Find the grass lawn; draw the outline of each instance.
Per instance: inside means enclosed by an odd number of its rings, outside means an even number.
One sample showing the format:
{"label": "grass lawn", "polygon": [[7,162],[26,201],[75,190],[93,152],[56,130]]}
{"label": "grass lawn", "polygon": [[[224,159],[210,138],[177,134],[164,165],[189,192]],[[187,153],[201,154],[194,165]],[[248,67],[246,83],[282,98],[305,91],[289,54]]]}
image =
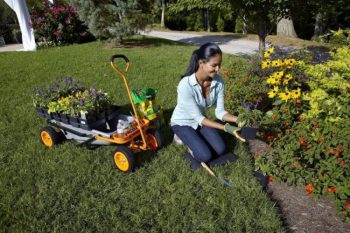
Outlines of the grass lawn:
{"label": "grass lawn", "polygon": [[[24,52],[0,53],[0,120],[0,228],[2,232],[173,232],[285,232],[276,210],[266,194],[260,189],[252,175],[253,168],[246,148],[240,143],[234,143],[232,137],[225,137],[230,148],[235,151],[239,158],[237,163],[215,168],[215,172],[227,178],[235,185],[236,189],[230,189],[220,184],[204,170],[192,171],[182,158],[186,148],[171,144],[172,134],[169,126],[165,126],[161,131],[165,138],[165,147],[152,156],[141,154],[139,158],[146,157],[136,171],[130,174],[123,174],[116,169],[112,162],[113,147],[101,147],[94,150],[76,147],[74,142],[68,142],[55,148],[47,149],[40,143],[38,134],[41,127],[45,126],[45,121],[36,116],[30,95],[34,87],[50,84],[69,75],[90,85],[94,85],[110,93],[116,104],[121,105],[126,113],[130,110],[125,89],[121,80],[110,67],[109,60],[110,56],[117,53],[124,54],[129,57],[131,64],[128,76],[131,88],[153,87],[158,89],[159,102],[165,111],[167,122],[176,103],[176,87],[180,76],[185,70],[191,53],[194,47],[155,39],[143,39],[147,47],[110,49],[100,42],[40,50],[34,53]],[[230,59],[238,58],[225,56],[223,65]]]}

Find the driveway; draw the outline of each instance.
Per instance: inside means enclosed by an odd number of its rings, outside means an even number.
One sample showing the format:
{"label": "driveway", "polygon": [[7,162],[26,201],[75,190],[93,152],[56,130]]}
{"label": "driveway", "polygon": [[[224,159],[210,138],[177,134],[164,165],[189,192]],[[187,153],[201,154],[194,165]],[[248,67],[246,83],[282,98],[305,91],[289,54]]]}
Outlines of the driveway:
{"label": "driveway", "polygon": [[21,44],[7,44],[4,46],[0,47],[0,52],[5,52],[16,51],[21,50],[23,49],[23,45]]}
{"label": "driveway", "polygon": [[143,32],[140,34],[155,37],[162,38],[174,41],[182,42],[196,45],[200,45],[208,42],[212,42],[218,44],[221,49],[224,53],[242,56],[256,54],[258,50],[259,43],[254,41],[247,40],[239,37],[240,36],[220,35],[205,35],[177,32],[152,31],[147,32]]}

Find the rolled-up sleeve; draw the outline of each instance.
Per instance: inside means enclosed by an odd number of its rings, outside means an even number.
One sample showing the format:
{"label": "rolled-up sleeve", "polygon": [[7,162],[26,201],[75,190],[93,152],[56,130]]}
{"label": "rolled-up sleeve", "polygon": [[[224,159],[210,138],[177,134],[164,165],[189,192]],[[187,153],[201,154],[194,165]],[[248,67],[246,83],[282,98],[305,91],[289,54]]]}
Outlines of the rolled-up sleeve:
{"label": "rolled-up sleeve", "polygon": [[217,118],[218,119],[223,121],[223,117],[227,112],[226,110],[225,112],[224,101],[224,87],[223,83],[220,83],[220,86],[218,88],[218,92],[217,101],[216,105],[215,114]]}
{"label": "rolled-up sleeve", "polygon": [[183,114],[188,116],[193,119],[201,126],[202,126],[202,122],[205,117],[201,111],[197,103],[196,102],[190,85],[186,85],[186,83],[185,82],[181,82],[178,87],[177,90],[177,94],[178,98],[177,101],[179,106],[182,106]]}

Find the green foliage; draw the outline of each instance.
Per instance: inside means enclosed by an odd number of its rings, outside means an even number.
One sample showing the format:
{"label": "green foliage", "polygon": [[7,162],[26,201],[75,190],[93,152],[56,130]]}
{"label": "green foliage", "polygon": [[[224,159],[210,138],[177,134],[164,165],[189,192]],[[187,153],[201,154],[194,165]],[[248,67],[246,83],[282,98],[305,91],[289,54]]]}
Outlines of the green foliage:
{"label": "green foliage", "polygon": [[238,107],[238,115],[237,122],[239,127],[247,126],[250,127],[254,127],[258,128],[263,117],[263,113],[261,110],[257,109],[259,102],[258,100],[255,104],[251,103],[247,103],[243,100],[242,102],[241,100],[241,106]]}
{"label": "green foliage", "polygon": [[124,0],[107,0],[103,1],[89,0],[71,0],[80,16],[83,21],[87,24],[89,29],[94,36],[99,39],[108,39],[112,41],[119,42],[128,36],[136,33],[139,29],[143,29],[149,21],[148,20],[148,15],[151,11],[151,5],[144,1],[140,0],[122,1]]}
{"label": "green foliage", "polygon": [[88,115],[93,115],[107,110],[111,106],[110,100],[108,94],[100,90],[98,90],[94,87],[90,88],[86,88],[77,84],[70,76],[64,80],[60,82],[56,82],[47,89],[39,88],[35,88],[33,95],[33,100],[34,106],[48,109],[48,113],[61,113],[72,116],[80,116],[81,112],[90,114]]}
{"label": "green foliage", "polygon": [[261,81],[261,77],[250,73],[252,67],[256,67],[259,63],[259,59],[253,59],[249,64],[243,59],[231,58],[228,62],[227,69],[223,68],[223,75],[226,81],[225,86],[226,84],[225,97],[225,103],[228,109],[234,114],[238,114],[238,108],[241,104],[242,101],[253,103],[259,102],[258,110],[264,110],[268,104],[266,96],[267,96],[268,87],[265,83]]}
{"label": "green foliage", "polygon": [[313,65],[305,65],[306,72],[311,78],[308,84],[310,88],[310,92],[304,95],[303,99],[309,102],[310,110],[304,113],[302,117],[309,118],[316,118],[318,117],[327,121],[333,122],[340,121],[345,121],[349,119],[350,114],[350,78],[350,51],[349,47],[344,47],[336,50],[335,52],[331,53],[333,60],[327,62],[323,64]]}
{"label": "green foliage", "polygon": [[217,31],[221,32],[224,31],[224,21],[222,17],[221,16],[220,14],[217,19],[216,25],[217,29]]}
{"label": "green foliage", "polygon": [[65,44],[77,43],[92,40],[91,35],[87,32],[87,28],[79,18],[73,7],[67,4],[62,4],[56,3],[54,5],[45,0],[42,4],[34,8],[31,12],[32,23],[35,33],[34,33],[39,46],[43,45],[44,47],[48,47],[52,44],[56,45]]}
{"label": "green foliage", "polygon": [[[237,94],[231,91],[226,94],[227,102],[237,106],[237,99],[246,98],[253,96],[260,96],[260,101],[267,104],[258,104],[264,113],[259,130],[259,136],[272,146],[273,150],[259,157],[255,163],[257,168],[274,177],[286,182],[291,185],[300,185],[305,186],[306,194],[318,196],[323,195],[329,195],[335,202],[341,215],[346,222],[350,222],[350,185],[349,180],[350,150],[350,105],[350,72],[350,51],[348,47],[338,49],[331,54],[332,60],[319,64],[311,64],[312,59],[308,54],[303,52],[292,54],[294,61],[289,63],[290,55],[280,56],[277,52],[265,51],[266,60],[259,62],[250,61],[251,69],[246,69],[244,65],[233,63],[231,70],[224,71],[224,75],[239,69],[243,70],[241,75],[236,75],[234,79],[227,80],[229,90],[235,90]],[[267,91],[258,91],[254,80],[260,80],[259,84],[267,82],[272,85],[270,78],[272,72],[285,66],[284,71],[292,74],[296,86],[300,87],[302,99],[298,98],[288,98],[278,99],[272,102],[273,98],[268,98]],[[281,80],[275,79],[273,84],[282,85],[284,81],[281,76]],[[242,76],[250,82],[244,82],[240,85]],[[269,93],[269,97],[276,97],[277,93],[273,96]],[[242,107],[237,108],[245,112]],[[284,84],[289,85],[290,80]]]}
{"label": "green foliage", "polygon": [[334,44],[340,46],[346,46],[346,45],[350,46],[350,29],[340,29],[340,27],[337,31],[333,30],[330,30],[330,32],[320,36],[320,40],[324,41],[322,42],[327,42],[331,44]]}
{"label": "green foliage", "polygon": [[350,185],[349,181],[350,169],[350,130],[349,132],[350,124],[349,120],[341,124],[324,121],[318,118],[318,121],[296,122],[290,130],[285,131],[285,133],[275,138],[271,145],[274,148],[272,152],[260,157],[256,160],[256,166],[265,172],[277,178],[290,184],[297,184],[305,186],[307,194],[312,194],[318,197],[323,194],[328,195],[334,200],[337,205],[340,215],[345,218],[348,223],[350,220],[350,211],[345,204],[350,198]]}
{"label": "green foliage", "polygon": [[17,22],[17,17],[15,13],[5,2],[6,1],[0,1],[0,36],[3,36],[5,40],[5,43],[9,43],[17,41],[16,40],[16,39],[13,35],[13,31],[19,29],[19,26]]}

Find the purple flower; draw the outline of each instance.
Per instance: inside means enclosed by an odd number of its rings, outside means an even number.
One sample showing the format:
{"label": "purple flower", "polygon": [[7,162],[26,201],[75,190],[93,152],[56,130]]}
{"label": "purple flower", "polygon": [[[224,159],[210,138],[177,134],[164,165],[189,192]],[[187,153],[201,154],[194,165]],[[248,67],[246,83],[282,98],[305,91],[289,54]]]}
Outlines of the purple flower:
{"label": "purple flower", "polygon": [[85,102],[84,101],[83,99],[79,99],[79,103],[82,107],[83,106]]}
{"label": "purple flower", "polygon": [[248,112],[252,110],[257,109],[258,106],[260,102],[261,101],[257,100],[254,105],[252,102],[245,102],[245,100],[241,99],[240,102],[241,106],[245,107],[246,111]]}
{"label": "purple flower", "polygon": [[98,97],[100,97],[101,98],[105,96],[105,93],[100,91],[99,93],[98,91]]}

